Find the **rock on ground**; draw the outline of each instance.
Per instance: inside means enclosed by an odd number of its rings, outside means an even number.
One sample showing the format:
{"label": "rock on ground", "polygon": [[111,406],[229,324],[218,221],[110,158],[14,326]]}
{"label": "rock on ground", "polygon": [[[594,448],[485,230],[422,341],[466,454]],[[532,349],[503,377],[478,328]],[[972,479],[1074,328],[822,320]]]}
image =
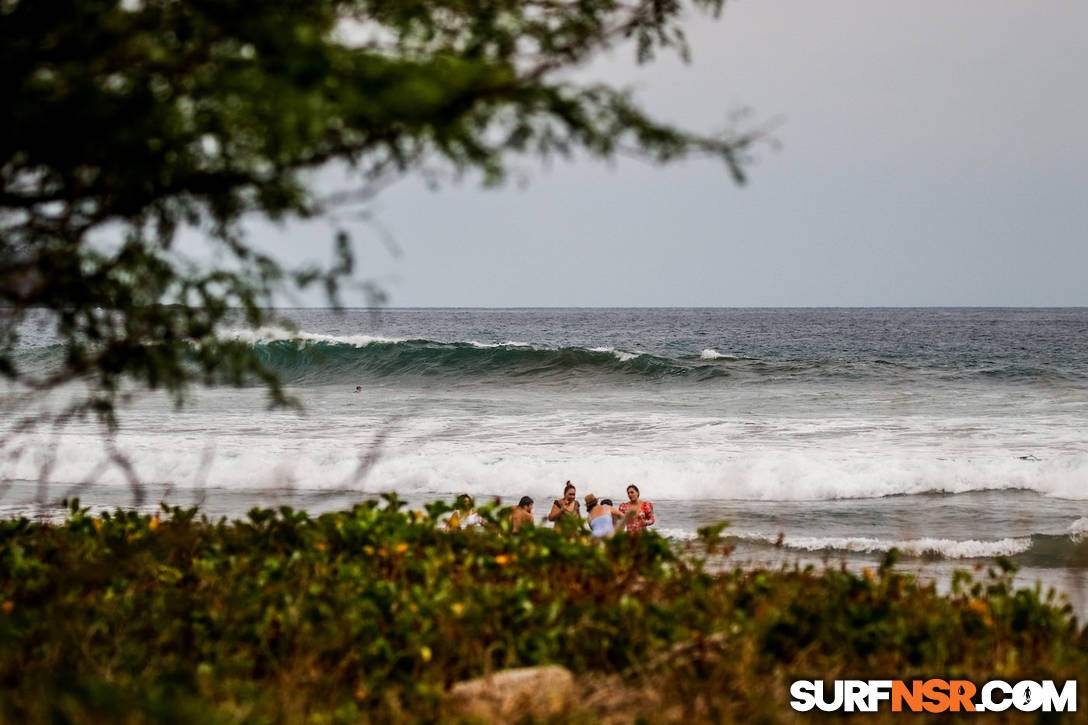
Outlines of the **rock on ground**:
{"label": "rock on ground", "polygon": [[451,714],[480,719],[492,723],[512,723],[527,716],[534,718],[550,718],[569,712],[575,702],[576,693],[572,672],[560,666],[551,665],[505,670],[486,676],[458,683],[452,686],[446,696],[446,704]]}

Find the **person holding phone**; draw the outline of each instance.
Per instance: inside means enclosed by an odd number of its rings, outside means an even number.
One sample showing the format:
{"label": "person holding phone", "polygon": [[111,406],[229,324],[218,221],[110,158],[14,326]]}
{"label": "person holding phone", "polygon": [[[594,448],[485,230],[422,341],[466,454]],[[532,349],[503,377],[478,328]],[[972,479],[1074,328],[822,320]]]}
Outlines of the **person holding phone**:
{"label": "person holding phone", "polygon": [[568,480],[565,486],[562,498],[554,500],[551,510],[546,518],[551,522],[557,522],[562,516],[570,516],[579,519],[581,518],[580,505],[576,498],[576,487]]}

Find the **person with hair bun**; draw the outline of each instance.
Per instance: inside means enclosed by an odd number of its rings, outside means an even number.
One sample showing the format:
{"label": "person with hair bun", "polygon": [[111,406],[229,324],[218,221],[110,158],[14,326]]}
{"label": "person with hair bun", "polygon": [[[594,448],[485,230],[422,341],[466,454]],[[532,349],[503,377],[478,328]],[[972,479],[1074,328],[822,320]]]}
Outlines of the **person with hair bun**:
{"label": "person with hair bun", "polygon": [[562,499],[554,500],[551,510],[547,517],[548,521],[553,522],[557,522],[562,516],[571,516],[581,520],[580,504],[576,499],[576,487],[568,480],[565,485]]}
{"label": "person with hair bun", "polygon": [[635,533],[655,523],[654,508],[651,502],[640,500],[640,491],[636,485],[630,484],[627,488],[628,501],[620,504],[619,511],[624,514],[624,520],[626,531],[630,533]]}

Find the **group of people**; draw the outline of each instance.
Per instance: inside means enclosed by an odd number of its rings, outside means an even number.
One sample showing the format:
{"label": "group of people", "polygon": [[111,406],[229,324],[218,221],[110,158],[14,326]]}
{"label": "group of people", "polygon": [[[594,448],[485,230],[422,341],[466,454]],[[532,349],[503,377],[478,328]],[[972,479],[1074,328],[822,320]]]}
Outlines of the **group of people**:
{"label": "group of people", "polygon": [[[553,501],[546,521],[555,523],[566,517],[586,522],[594,537],[606,538],[621,530],[634,533],[655,523],[654,507],[651,502],[641,500],[639,488],[635,484],[628,485],[626,492],[629,500],[614,508],[612,499],[599,499],[593,494],[586,495],[584,499],[586,511],[584,518],[575,486],[567,480],[562,497]],[[454,511],[446,523],[447,530],[458,530],[481,524],[483,520],[472,506],[472,498],[467,494],[460,494],[457,499]],[[523,496],[511,514],[512,531],[517,532],[521,526],[535,523],[533,512],[534,500],[528,496]]]}
{"label": "group of people", "polygon": [[[654,508],[650,502],[640,500],[640,489],[632,483],[625,489],[629,500],[614,508],[612,499],[599,499],[593,494],[586,495],[584,499],[586,509],[584,518],[594,537],[606,538],[622,528],[628,532],[634,533],[655,523]],[[568,480],[565,485],[562,498],[554,500],[546,520],[554,523],[565,517],[583,520],[581,504],[577,499],[577,488]],[[522,498],[511,517],[514,532],[519,526],[533,522],[533,500],[527,496]]]}

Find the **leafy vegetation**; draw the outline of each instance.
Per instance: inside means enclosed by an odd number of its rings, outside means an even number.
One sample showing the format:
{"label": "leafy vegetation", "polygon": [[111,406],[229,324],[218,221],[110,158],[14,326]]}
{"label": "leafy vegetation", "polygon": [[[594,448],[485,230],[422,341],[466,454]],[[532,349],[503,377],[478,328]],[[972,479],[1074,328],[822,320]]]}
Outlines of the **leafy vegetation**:
{"label": "leafy vegetation", "polygon": [[[392,496],[316,517],[289,509],[252,511],[247,520],[214,522],[176,507],[154,517],[125,511],[93,517],[75,503],[64,525],[36,524],[23,519],[0,524],[0,721],[41,723],[147,722],[346,723],[455,719],[443,706],[443,692],[454,682],[507,667],[556,662],[571,669],[587,692],[614,690],[618,708],[649,722],[762,720],[792,721],[787,688],[794,678],[961,676],[966,679],[1074,679],[1088,670],[1088,630],[1080,630],[1069,609],[1034,591],[1011,589],[1007,562],[981,582],[960,574],[949,596],[886,565],[859,575],[837,569],[709,572],[702,562],[651,532],[596,542],[574,527],[509,529],[508,512],[489,506],[480,508],[488,527],[450,533],[434,522],[450,508],[441,502],[413,512]],[[567,716],[592,723],[605,711],[591,708]]]}

